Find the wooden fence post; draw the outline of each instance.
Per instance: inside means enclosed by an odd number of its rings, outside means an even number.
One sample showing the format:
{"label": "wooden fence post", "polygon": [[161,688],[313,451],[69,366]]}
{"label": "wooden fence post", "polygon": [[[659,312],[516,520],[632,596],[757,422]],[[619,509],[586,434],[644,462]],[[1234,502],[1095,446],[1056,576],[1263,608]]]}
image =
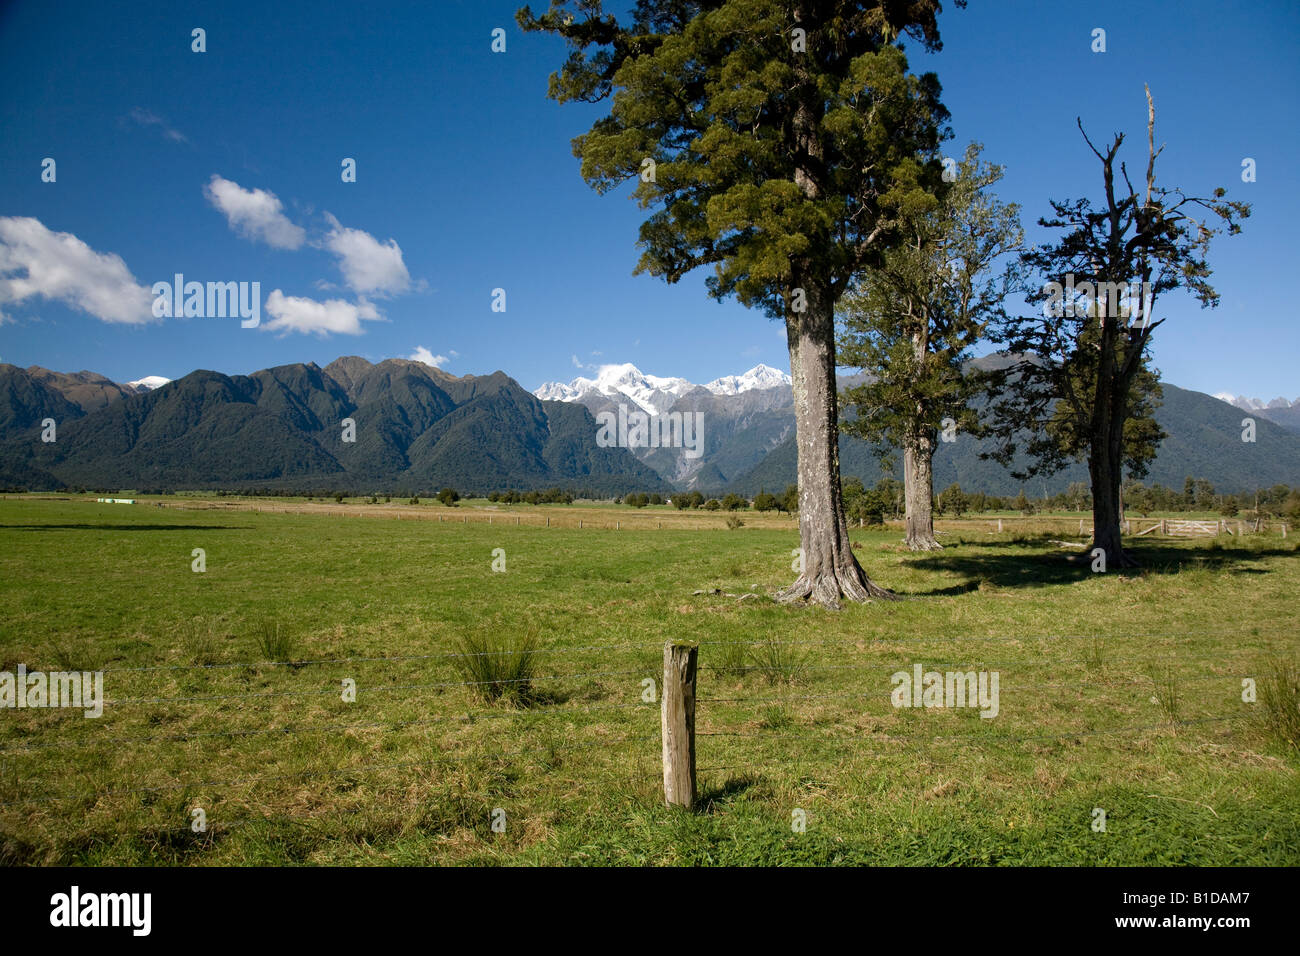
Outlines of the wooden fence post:
{"label": "wooden fence post", "polygon": [[662,691],[662,750],[665,800],[668,805],[690,809],[694,804],[696,793],[695,738],[696,683],[698,645],[668,641],[664,649],[664,677]]}
{"label": "wooden fence post", "polygon": [[1002,520],[1003,519],[999,518],[997,524],[997,529],[998,533],[1003,533],[1003,525]]}

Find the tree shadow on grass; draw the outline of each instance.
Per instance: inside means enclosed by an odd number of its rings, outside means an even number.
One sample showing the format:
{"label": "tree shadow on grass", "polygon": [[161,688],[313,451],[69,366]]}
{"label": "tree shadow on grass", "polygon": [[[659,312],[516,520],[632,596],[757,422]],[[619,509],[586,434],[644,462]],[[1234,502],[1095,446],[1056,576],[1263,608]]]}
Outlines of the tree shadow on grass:
{"label": "tree shadow on grass", "polygon": [[72,523],[70,524],[28,524],[0,525],[0,531],[9,530],[32,531],[79,530],[114,531],[202,531],[225,530],[252,530],[252,526],[197,525],[123,524],[106,524]]}
{"label": "tree shadow on grass", "polygon": [[[907,563],[912,568],[953,573],[967,576],[961,583],[928,590],[899,591],[900,596],[922,597],[955,596],[978,590],[982,584],[997,589],[1039,587],[1071,583],[1089,578],[1093,573],[1091,552],[1084,550],[1045,554],[1037,551],[1045,542],[1003,542],[976,545],[982,549],[999,549],[992,553],[957,553],[956,549],[926,554]],[[1159,545],[1137,545],[1126,547],[1126,553],[1138,561],[1140,567],[1109,570],[1107,575],[1130,579],[1150,575],[1176,575],[1183,572],[1202,569],[1222,574],[1245,575],[1269,574],[1272,570],[1257,565],[1266,558],[1297,555],[1292,549],[1226,550],[1209,550]]]}

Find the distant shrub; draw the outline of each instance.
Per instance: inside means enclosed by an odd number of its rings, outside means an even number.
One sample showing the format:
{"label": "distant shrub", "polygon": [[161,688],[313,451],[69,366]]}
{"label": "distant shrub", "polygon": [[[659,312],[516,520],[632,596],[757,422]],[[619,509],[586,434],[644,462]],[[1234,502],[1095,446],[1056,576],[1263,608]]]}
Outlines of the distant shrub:
{"label": "distant shrub", "polygon": [[726,516],[726,525],[729,530],[736,530],[744,526],[745,522],[739,517],[733,514]]}
{"label": "distant shrub", "polygon": [[415,505],[420,505],[420,500],[418,496],[413,496],[409,499],[408,504]]}

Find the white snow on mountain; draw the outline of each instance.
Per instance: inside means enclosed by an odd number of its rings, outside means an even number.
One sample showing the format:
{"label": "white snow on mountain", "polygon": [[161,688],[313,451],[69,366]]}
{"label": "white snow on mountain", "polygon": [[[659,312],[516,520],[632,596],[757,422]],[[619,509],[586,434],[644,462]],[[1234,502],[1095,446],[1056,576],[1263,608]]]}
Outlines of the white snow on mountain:
{"label": "white snow on mountain", "polygon": [[771,388],[792,384],[792,378],[785,373],[762,364],[760,364],[739,376],[734,375],[721,377],[703,386],[714,394],[725,395],[733,395],[750,390]]}
{"label": "white snow on mountain", "polygon": [[548,382],[533,392],[538,399],[574,402],[582,400],[593,392],[612,398],[624,396],[648,413],[661,413],[672,407],[679,397],[697,387],[702,387],[718,395],[734,395],[754,389],[764,389],[791,384],[789,375],[761,364],[741,375],[725,376],[703,386],[696,385],[683,378],[647,375],[630,363],[600,366],[594,379],[579,377],[568,383]]}
{"label": "white snow on mountain", "polygon": [[1266,403],[1257,398],[1248,398],[1244,396],[1238,396],[1225,392],[1215,393],[1214,397],[1247,411],[1256,411],[1267,409],[1289,408],[1300,404],[1300,397],[1293,402],[1281,397],[1276,398]]}
{"label": "white snow on mountain", "polygon": [[146,376],[140,379],[126,383],[127,387],[131,387],[139,391],[151,391],[169,383],[171,380],[161,376]]}

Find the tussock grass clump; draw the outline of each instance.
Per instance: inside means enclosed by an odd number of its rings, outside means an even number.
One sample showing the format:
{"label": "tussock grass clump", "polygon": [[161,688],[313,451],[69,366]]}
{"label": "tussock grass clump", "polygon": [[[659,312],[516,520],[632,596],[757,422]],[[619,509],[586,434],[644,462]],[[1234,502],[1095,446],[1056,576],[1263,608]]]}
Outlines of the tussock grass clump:
{"label": "tussock grass clump", "polygon": [[1300,752],[1300,669],[1294,660],[1275,656],[1265,664],[1257,686],[1258,702],[1254,712],[1256,722],[1264,733],[1284,748],[1293,752]]}
{"label": "tussock grass clump", "polygon": [[280,622],[263,618],[256,621],[252,628],[254,641],[264,660],[285,663],[290,662],[293,643],[292,637]]}
{"label": "tussock grass clump", "polygon": [[48,647],[48,653],[61,671],[95,671],[101,669],[103,661],[103,653],[89,638],[79,636],[51,637]]}
{"label": "tussock grass clump", "polygon": [[800,651],[790,643],[773,641],[755,644],[749,652],[755,669],[771,684],[797,682],[807,669],[807,653]]}
{"label": "tussock grass clump", "polygon": [[471,692],[486,702],[506,700],[525,705],[536,699],[532,682],[538,667],[537,653],[539,642],[535,632],[531,630],[522,634],[508,633],[494,635],[478,634],[465,635],[455,642],[456,649],[463,656],[452,658],[457,671],[464,680],[472,683]]}
{"label": "tussock grass clump", "polygon": [[1178,676],[1174,670],[1167,665],[1162,668],[1152,664],[1147,671],[1147,675],[1154,685],[1156,702],[1165,718],[1172,723],[1176,723],[1180,717],[1181,701]]}
{"label": "tussock grass clump", "polygon": [[702,667],[709,669],[720,676],[732,678],[742,678],[748,671],[748,645],[738,641],[728,641],[728,642],[711,645],[701,650],[700,662]]}
{"label": "tussock grass clump", "polygon": [[791,714],[782,707],[770,705],[761,709],[761,718],[758,725],[764,730],[779,731],[789,729],[795,725],[795,721]]}
{"label": "tussock grass clump", "polygon": [[211,623],[203,618],[195,617],[182,622],[177,629],[180,646],[185,656],[191,664],[202,666],[214,664],[220,660],[220,641]]}

